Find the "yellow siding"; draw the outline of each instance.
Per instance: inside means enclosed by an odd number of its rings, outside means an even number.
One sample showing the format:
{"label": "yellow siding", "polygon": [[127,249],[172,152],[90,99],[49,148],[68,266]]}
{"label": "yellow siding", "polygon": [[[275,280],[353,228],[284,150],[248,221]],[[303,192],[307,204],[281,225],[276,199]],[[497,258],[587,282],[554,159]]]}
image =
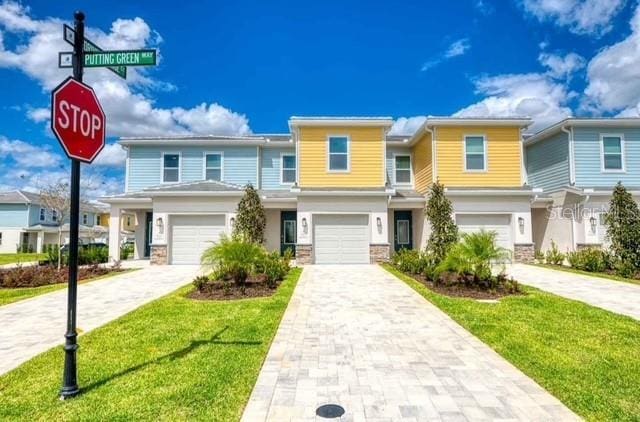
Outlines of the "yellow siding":
{"label": "yellow siding", "polygon": [[[446,187],[518,187],[522,185],[521,170],[521,154],[520,131],[518,127],[438,127],[436,138],[437,168],[437,177]],[[465,135],[485,135],[487,143],[487,171],[479,173],[464,172],[464,151],[463,140]]]}
{"label": "yellow siding", "polygon": [[109,227],[109,220],[110,214],[108,213],[101,213],[100,215],[99,213],[100,219],[100,226],[105,227]]}
{"label": "yellow siding", "polygon": [[431,134],[426,132],[412,148],[413,157],[414,185],[416,190],[421,193],[425,194],[433,181],[432,170],[432,155]]}
{"label": "yellow siding", "polygon": [[[299,137],[299,183],[301,187],[384,187],[384,164],[383,150],[384,127],[301,127]],[[350,135],[350,172],[338,173],[327,172],[327,139],[328,135]]]}

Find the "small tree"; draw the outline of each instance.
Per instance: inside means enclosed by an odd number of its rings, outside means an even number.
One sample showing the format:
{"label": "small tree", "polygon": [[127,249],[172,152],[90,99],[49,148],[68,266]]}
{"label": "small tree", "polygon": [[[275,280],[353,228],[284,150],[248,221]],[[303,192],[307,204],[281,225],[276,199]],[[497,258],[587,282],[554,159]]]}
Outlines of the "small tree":
{"label": "small tree", "polygon": [[428,242],[427,248],[439,262],[444,259],[451,246],[457,242],[458,236],[458,230],[453,218],[453,207],[450,200],[445,195],[444,186],[438,181],[431,186],[428,200],[425,209],[425,214],[431,225],[431,231]]}
{"label": "small tree", "polygon": [[619,181],[614,189],[610,205],[609,211],[605,216],[605,224],[607,228],[607,232],[611,245],[610,247],[612,251],[620,261],[621,266],[628,272],[634,272],[640,269],[640,211],[638,205],[634,200],[632,196]]}
{"label": "small tree", "polygon": [[264,234],[266,222],[265,212],[258,193],[252,185],[248,184],[245,188],[245,193],[238,205],[234,229],[234,236],[238,236],[247,241],[259,244],[264,243]]}
{"label": "small tree", "polygon": [[69,184],[63,181],[58,181],[48,184],[40,189],[40,198],[41,206],[55,215],[55,222],[52,217],[52,222],[58,229],[58,237],[57,244],[58,252],[57,257],[58,259],[57,266],[59,270],[62,264],[60,251],[62,240],[62,230],[64,223],[69,216],[70,210],[70,193]]}

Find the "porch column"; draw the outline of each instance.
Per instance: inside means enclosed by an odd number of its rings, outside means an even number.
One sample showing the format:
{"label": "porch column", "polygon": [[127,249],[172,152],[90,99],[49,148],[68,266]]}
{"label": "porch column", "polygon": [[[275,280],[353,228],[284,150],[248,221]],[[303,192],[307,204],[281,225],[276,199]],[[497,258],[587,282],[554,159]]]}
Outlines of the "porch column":
{"label": "porch column", "polygon": [[40,231],[36,233],[36,251],[37,253],[41,253],[43,252],[44,232],[42,231]]}
{"label": "porch column", "polygon": [[115,262],[120,261],[121,230],[120,218],[121,208],[115,205],[110,205],[109,230],[109,262]]}
{"label": "porch column", "polygon": [[134,234],[135,238],[134,243],[134,259],[144,259],[145,244],[146,222],[146,211],[135,211],[135,227]]}

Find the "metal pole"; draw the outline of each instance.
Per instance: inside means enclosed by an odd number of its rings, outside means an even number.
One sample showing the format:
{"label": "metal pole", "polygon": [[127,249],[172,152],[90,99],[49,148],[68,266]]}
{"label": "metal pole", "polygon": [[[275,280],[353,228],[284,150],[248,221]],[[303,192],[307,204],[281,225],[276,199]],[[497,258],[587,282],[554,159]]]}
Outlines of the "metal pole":
{"label": "metal pole", "polygon": [[[61,391],[61,399],[67,399],[75,396],[80,392],[77,381],[77,352],[78,346],[77,342],[76,321],[77,291],[78,248],[80,194],[80,161],[72,159],[71,167],[70,210],[70,223],[68,291],[67,330],[65,334],[65,342],[64,349],[65,353],[63,383]],[[77,10],[74,14],[75,22],[75,29],[73,63],[73,78],[82,83],[83,74],[84,54],[83,46],[84,42],[84,14]]]}

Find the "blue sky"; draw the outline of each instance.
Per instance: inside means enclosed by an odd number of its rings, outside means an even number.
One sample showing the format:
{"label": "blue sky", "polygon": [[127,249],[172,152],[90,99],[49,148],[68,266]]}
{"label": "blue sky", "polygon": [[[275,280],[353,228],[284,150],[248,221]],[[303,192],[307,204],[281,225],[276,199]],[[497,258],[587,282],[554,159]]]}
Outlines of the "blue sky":
{"label": "blue sky", "polygon": [[637,116],[640,97],[640,16],[636,0],[473,0],[446,2],[331,1],[319,2],[178,2],[32,1],[20,3],[0,1],[0,153],[0,189],[23,188],[36,189],[49,180],[68,177],[68,162],[48,128],[49,91],[70,72],[56,68],[57,52],[70,50],[62,39],[62,23],[70,21],[73,11],[80,6],[87,16],[88,36],[105,49],[158,47],[162,60],[156,68],[132,71],[126,83],[103,69],[87,69],[85,80],[94,87],[108,115],[109,144],[96,164],[85,167],[89,196],[121,192],[125,156],[114,141],[119,136],[200,133],[238,134],[286,131],[289,115],[389,115],[396,119],[395,133],[411,133],[427,115],[505,116],[528,115],[535,119],[535,130],[569,115]]}

